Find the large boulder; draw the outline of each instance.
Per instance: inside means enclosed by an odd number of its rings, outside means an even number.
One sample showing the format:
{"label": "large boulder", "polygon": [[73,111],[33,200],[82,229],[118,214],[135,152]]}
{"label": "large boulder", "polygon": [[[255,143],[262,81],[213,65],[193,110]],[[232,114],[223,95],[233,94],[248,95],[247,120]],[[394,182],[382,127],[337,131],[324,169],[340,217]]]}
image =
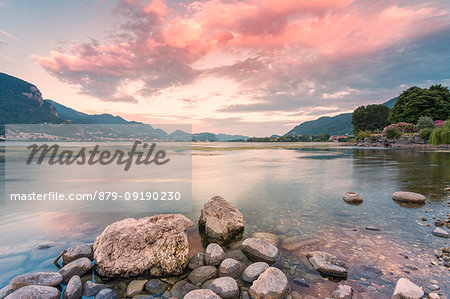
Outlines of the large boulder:
{"label": "large boulder", "polygon": [[348,268],[344,262],[337,259],[337,257],[328,253],[319,251],[308,253],[307,258],[314,268],[322,274],[331,276],[336,277],[346,278],[348,275]]}
{"label": "large boulder", "polygon": [[182,273],[189,260],[188,254],[189,248],[186,230],[193,225],[193,222],[181,214],[169,214],[165,215],[158,215],[139,219],[129,218],[112,224],[107,227],[100,236],[97,237],[94,244],[94,256],[97,266],[97,270],[102,276],[114,277],[118,276],[125,277],[135,276],[147,273],[153,276],[178,275]]}
{"label": "large boulder", "polygon": [[404,298],[413,299],[419,299],[423,297],[424,296],[424,292],[420,287],[416,285],[406,278],[401,278],[397,281],[392,298],[393,299],[406,299]]}
{"label": "large boulder", "polygon": [[252,299],[261,299],[265,298],[278,299],[284,298],[288,294],[290,290],[290,286],[287,279],[286,275],[282,271],[277,268],[273,267],[269,267],[261,274],[257,280],[255,280],[249,290],[250,295]]}
{"label": "large boulder", "polygon": [[265,262],[269,264],[273,264],[279,260],[281,256],[281,254],[277,247],[268,242],[261,239],[255,238],[248,238],[243,241],[242,246],[242,251],[248,256],[250,260],[257,262]]}
{"label": "large boulder", "polygon": [[412,192],[398,191],[400,192],[395,192],[392,197],[393,199],[394,200],[402,202],[407,202],[412,203],[421,204],[425,203],[426,198],[422,195],[417,193]]}
{"label": "large boulder", "polygon": [[231,241],[244,230],[243,217],[242,213],[231,203],[228,202],[220,196],[215,196],[205,204],[201,212],[198,222],[200,230],[203,230],[209,241],[223,245]]}

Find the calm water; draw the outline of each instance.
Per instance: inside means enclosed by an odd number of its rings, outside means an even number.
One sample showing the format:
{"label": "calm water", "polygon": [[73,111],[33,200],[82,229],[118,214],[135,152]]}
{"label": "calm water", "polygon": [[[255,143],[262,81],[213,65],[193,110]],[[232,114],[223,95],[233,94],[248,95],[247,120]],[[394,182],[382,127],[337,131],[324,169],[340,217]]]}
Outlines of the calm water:
{"label": "calm water", "polygon": [[[346,260],[350,265],[349,281],[362,290],[369,289],[387,293],[392,290],[393,283],[401,276],[409,277],[425,286],[430,284],[429,279],[439,280],[443,293],[448,291],[444,285],[450,281],[448,270],[439,265],[431,265],[431,261],[438,262],[432,254],[448,244],[448,240],[435,237],[430,232],[434,227],[432,218],[444,217],[448,211],[449,193],[443,189],[450,185],[450,153],[375,149],[363,149],[307,144],[195,143],[192,150],[193,210],[185,215],[195,222],[204,203],[213,196],[219,195],[234,203],[244,215],[247,236],[254,231],[276,232],[282,239],[293,238],[304,246],[284,249],[284,258],[281,265],[290,277],[303,276],[316,285],[303,291],[324,296],[336,284],[320,277],[305,261],[304,254],[309,250],[327,250]],[[0,213],[0,287],[6,286],[11,278],[25,272],[57,269],[51,262],[66,247],[83,242],[91,242],[110,223],[126,217],[144,217],[150,214],[110,213],[97,214],[19,211],[3,207]],[[399,190],[419,192],[427,197],[427,205],[419,207],[402,206],[392,201],[392,194]],[[360,192],[365,202],[358,206],[349,205],[342,200],[341,194],[346,191]],[[415,264],[419,269],[406,274],[401,269],[404,264]],[[364,229],[367,225],[379,228],[380,232],[370,232]],[[193,230],[191,237],[194,243],[198,240]],[[410,258],[406,259],[399,254],[408,254]]]}

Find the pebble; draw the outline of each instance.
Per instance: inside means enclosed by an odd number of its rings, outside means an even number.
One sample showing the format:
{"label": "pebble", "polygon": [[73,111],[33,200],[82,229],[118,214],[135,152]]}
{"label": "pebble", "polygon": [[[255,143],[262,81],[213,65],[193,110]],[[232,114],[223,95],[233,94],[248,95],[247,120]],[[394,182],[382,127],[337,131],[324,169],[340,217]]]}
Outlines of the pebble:
{"label": "pebble", "polygon": [[59,271],[63,278],[63,284],[67,284],[71,277],[76,275],[80,276],[84,274],[93,268],[92,262],[88,259],[88,258],[85,257],[78,259],[68,264],[61,269]]}
{"label": "pebble", "polygon": [[187,280],[196,285],[201,284],[209,280],[217,277],[217,268],[216,268],[212,266],[203,266],[193,270],[187,277]]}
{"label": "pebble", "polygon": [[95,299],[117,299],[119,298],[115,292],[111,289],[107,288],[108,289],[104,289],[97,293],[97,296],[96,294]]}
{"label": "pebble", "polygon": [[147,280],[132,280],[127,287],[126,292],[126,296],[128,297],[132,297],[142,292],[146,283],[149,281]]}
{"label": "pebble", "polygon": [[110,288],[111,286],[109,285],[97,283],[90,281],[86,281],[84,285],[83,293],[84,295],[89,297],[94,296],[100,291],[103,289]]}
{"label": "pebble", "polygon": [[205,256],[203,252],[198,252],[192,257],[188,265],[188,268],[192,270],[193,270],[201,266],[205,266],[204,257]]}
{"label": "pebble", "polygon": [[226,255],[224,251],[221,246],[215,243],[212,243],[208,245],[206,249],[204,258],[205,262],[206,265],[215,266],[219,266],[222,261],[226,258]]}
{"label": "pebble", "polygon": [[36,272],[32,273],[28,273],[20,275],[12,279],[10,284],[13,289],[16,290],[29,285],[53,286],[59,285],[63,281],[63,277],[60,273],[56,272]]}
{"label": "pebble", "polygon": [[82,284],[81,279],[78,275],[74,275],[69,281],[63,294],[63,299],[79,299],[82,295]]}
{"label": "pebble", "polygon": [[253,283],[268,267],[269,269],[269,264],[268,264],[264,262],[257,262],[250,265],[243,271],[242,275],[242,279],[247,282],[249,283]]}
{"label": "pebble", "polygon": [[15,291],[8,295],[5,299],[29,299],[36,298],[55,299],[59,299],[61,294],[59,290],[54,287],[44,286],[29,285],[21,288]]}
{"label": "pebble", "polygon": [[165,283],[158,279],[150,279],[145,285],[145,290],[151,294],[161,294],[165,292],[169,287],[169,285]]}

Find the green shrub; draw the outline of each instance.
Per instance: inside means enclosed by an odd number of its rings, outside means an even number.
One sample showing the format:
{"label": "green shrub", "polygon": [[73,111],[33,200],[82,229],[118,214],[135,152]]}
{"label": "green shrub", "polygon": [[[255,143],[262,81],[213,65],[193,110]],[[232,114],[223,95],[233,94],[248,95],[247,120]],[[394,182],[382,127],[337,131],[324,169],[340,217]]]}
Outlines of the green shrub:
{"label": "green shrub", "polygon": [[394,127],[389,127],[391,128],[387,128],[385,132],[385,136],[389,139],[393,139],[398,137],[402,135],[402,132],[401,132]]}
{"label": "green shrub", "polygon": [[445,121],[442,127],[434,129],[430,136],[430,143],[434,145],[449,144],[450,144],[450,120],[446,120],[448,121]]}
{"label": "green shrub", "polygon": [[372,135],[368,138],[370,138],[370,141],[375,142],[376,141],[378,137],[376,135]]}
{"label": "green shrub", "polygon": [[425,128],[421,130],[419,134],[420,137],[425,140],[428,140],[433,130],[434,129],[427,128]]}
{"label": "green shrub", "polygon": [[372,133],[369,131],[362,131],[360,132],[359,132],[357,136],[357,140],[363,140],[370,136],[371,136]]}
{"label": "green shrub", "polygon": [[434,129],[435,127],[434,123],[432,118],[427,116],[423,116],[419,118],[417,123],[417,127],[419,130],[426,129]]}

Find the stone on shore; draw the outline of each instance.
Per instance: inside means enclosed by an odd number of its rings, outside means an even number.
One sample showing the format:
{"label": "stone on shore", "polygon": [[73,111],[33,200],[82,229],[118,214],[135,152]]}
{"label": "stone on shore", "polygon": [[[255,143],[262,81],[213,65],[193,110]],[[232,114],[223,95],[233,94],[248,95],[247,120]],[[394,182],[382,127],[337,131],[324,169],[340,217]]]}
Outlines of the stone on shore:
{"label": "stone on shore", "polygon": [[150,279],[145,285],[145,290],[151,294],[161,294],[165,292],[169,287],[170,286],[166,283],[158,279]]}
{"label": "stone on shore", "polygon": [[248,256],[250,260],[257,262],[265,262],[269,264],[272,264],[276,262],[281,258],[281,254],[277,247],[261,239],[255,238],[249,238],[244,240],[242,244],[242,251]]}
{"label": "stone on shore", "polygon": [[344,262],[337,259],[337,257],[328,253],[319,251],[308,253],[307,257],[309,261],[316,270],[322,274],[331,276],[336,277],[340,277],[344,278],[348,276],[347,267]]}
{"label": "stone on shore", "polygon": [[412,192],[398,191],[400,192],[395,192],[392,197],[393,199],[394,200],[403,202],[416,203],[425,203],[426,198],[422,195],[417,193]]}
{"label": "stone on shore", "polygon": [[86,281],[84,285],[83,294],[85,296],[89,297],[94,296],[99,292],[104,289],[112,287],[109,285],[97,283],[90,281]]}
{"label": "stone on shore", "polygon": [[290,290],[290,286],[287,279],[286,275],[280,270],[274,267],[269,267],[261,274],[257,280],[255,280],[249,290],[250,295],[252,299],[260,299],[264,298],[279,299],[284,298],[288,294]]}
{"label": "stone on shore", "polygon": [[34,298],[45,299],[59,299],[61,294],[59,290],[54,287],[44,286],[30,285],[21,288],[15,291],[8,295],[5,299],[30,299]]}
{"label": "stone on shore", "polygon": [[256,232],[252,234],[252,237],[255,238],[261,239],[265,241],[270,243],[275,246],[278,246],[279,242],[279,237],[276,235],[271,233],[265,232]]}
{"label": "stone on shore", "polygon": [[184,280],[180,280],[182,281],[178,281],[170,290],[170,295],[168,298],[171,296],[175,298],[179,298],[180,299],[184,297],[185,295],[191,291],[195,290],[198,288],[196,286]]}
{"label": "stone on shore", "polygon": [[203,266],[193,270],[188,276],[187,279],[192,283],[196,285],[197,284],[201,284],[209,280],[217,277],[217,268],[216,268],[212,266]]}
{"label": "stone on shore", "polygon": [[149,281],[147,280],[132,280],[127,287],[126,292],[126,297],[132,297],[141,293],[144,289],[145,284]]}
{"label": "stone on shore", "polygon": [[221,299],[221,297],[216,294],[212,291],[208,289],[198,289],[200,290],[195,290],[191,291],[184,296],[183,299]]}
{"label": "stone on shore", "polygon": [[59,271],[63,278],[63,284],[67,284],[71,277],[75,276],[76,275],[81,276],[93,268],[92,261],[85,257],[83,257],[68,264],[61,269]]}
{"label": "stone on shore", "polygon": [[443,229],[442,228],[436,227],[432,232],[432,234],[438,237],[445,238],[450,238],[450,233],[449,233]]}
{"label": "stone on shore", "polygon": [[100,291],[99,291],[95,297],[95,299],[117,299],[119,298],[115,292],[111,289],[107,288],[108,289],[104,289]]}
{"label": "stone on shore", "polygon": [[189,269],[193,270],[196,268],[201,267],[199,266],[204,266],[204,253],[202,252],[197,252],[190,260],[188,266]]}
{"label": "stone on shore", "polygon": [[214,280],[208,283],[207,288],[211,290],[222,298],[225,299],[231,299],[238,298],[239,296],[239,288],[237,282],[231,277],[223,277],[215,279]]}
{"label": "stone on shore", "polygon": [[243,217],[242,213],[231,203],[228,202],[220,196],[215,196],[205,204],[201,212],[198,222],[200,230],[204,231],[209,241],[224,245],[231,241],[244,230]]}
{"label": "stone on shore", "polygon": [[157,215],[140,219],[129,218],[113,223],[106,228],[101,235],[96,238],[94,245],[94,256],[99,274],[110,277],[127,277],[140,275],[144,273],[148,273],[153,276],[177,275],[182,274],[184,269],[188,263],[188,255],[189,247],[186,230],[194,224],[182,214],[167,214],[165,215]]}
{"label": "stone on shore", "polygon": [[76,275],[75,274],[69,281],[63,294],[63,299],[77,299],[81,298],[82,294],[82,284],[80,276]]}
{"label": "stone on shore", "polygon": [[250,265],[246,268],[242,274],[242,278],[245,282],[252,283],[268,268],[270,268],[268,264],[264,262],[257,262]]}
{"label": "stone on shore", "polygon": [[345,285],[343,284],[339,284],[331,294],[331,298],[336,299],[352,299],[353,295],[353,290],[351,286]]}
{"label": "stone on shore", "polygon": [[405,278],[400,278],[397,282],[394,292],[392,296],[392,299],[419,299],[423,297],[424,296],[424,292],[421,288],[410,281],[409,279]]}
{"label": "stone on shore", "polygon": [[29,285],[33,285],[50,286],[50,287],[59,285],[63,281],[63,277],[60,273],[56,272],[36,272],[32,273],[28,273],[20,275],[12,279],[10,283],[12,289],[16,290]]}
{"label": "stone on shore", "polygon": [[354,192],[345,192],[343,195],[343,200],[348,203],[356,204],[361,203],[363,202],[363,198],[358,194]]}
{"label": "stone on shore", "polygon": [[212,243],[208,245],[206,249],[204,258],[205,262],[206,265],[215,266],[219,266],[222,261],[226,258],[226,255],[224,251],[221,246],[215,243]]}
{"label": "stone on shore", "polygon": [[64,264],[67,264],[80,258],[85,257],[91,260],[93,259],[93,244],[83,244],[81,245],[75,246],[67,249],[65,253],[63,254],[62,259]]}
{"label": "stone on shore", "polygon": [[227,276],[236,279],[240,277],[245,267],[243,263],[230,258],[227,258],[220,264],[219,269],[219,276],[221,277],[225,277]]}

